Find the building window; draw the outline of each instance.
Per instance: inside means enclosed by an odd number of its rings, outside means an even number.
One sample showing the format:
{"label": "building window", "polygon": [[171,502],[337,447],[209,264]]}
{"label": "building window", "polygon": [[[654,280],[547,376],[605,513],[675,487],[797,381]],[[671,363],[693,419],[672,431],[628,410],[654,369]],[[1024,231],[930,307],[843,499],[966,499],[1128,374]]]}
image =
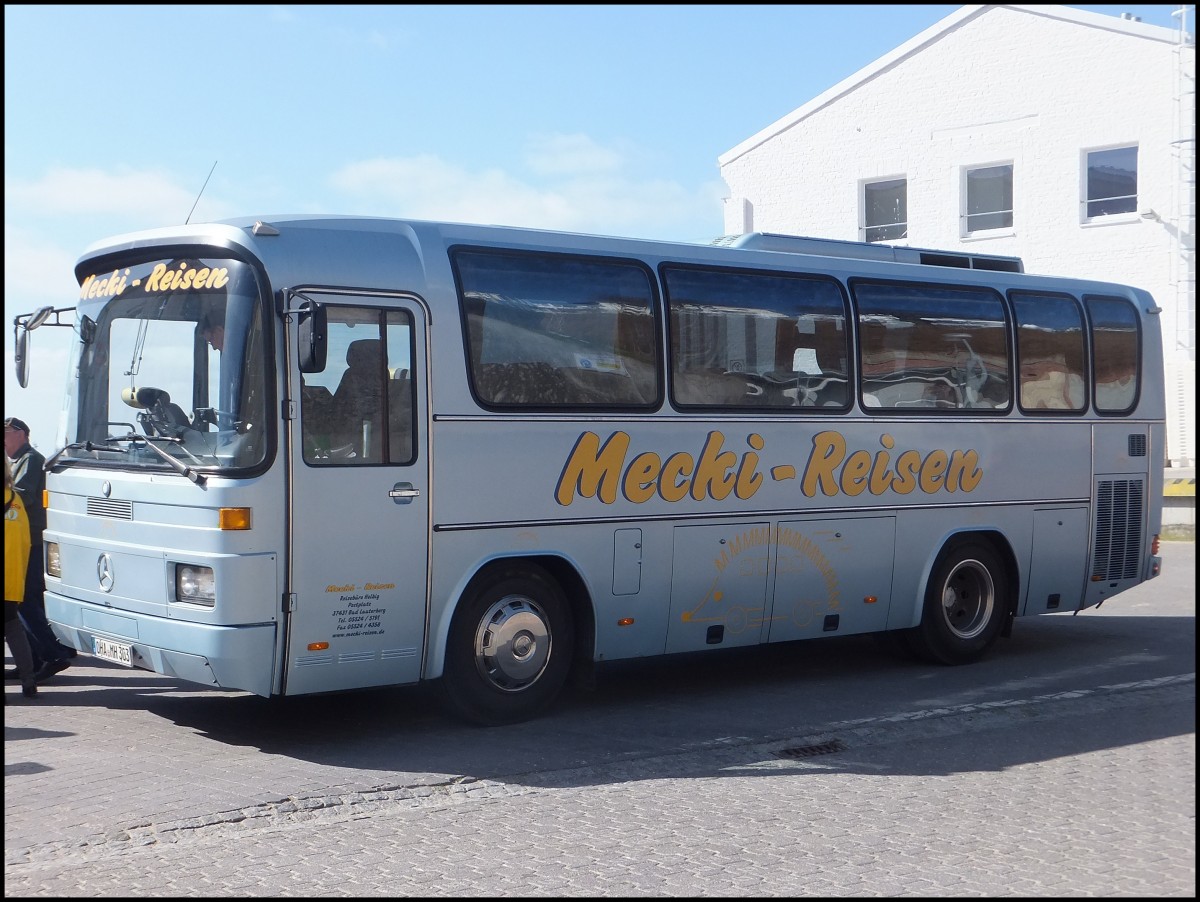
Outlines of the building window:
{"label": "building window", "polygon": [[998,229],[1010,229],[1013,225],[1013,164],[1007,164],[970,169],[965,174],[965,234]]}
{"label": "building window", "polygon": [[893,179],[889,180],[863,184],[864,240],[868,242],[877,242],[907,238],[907,183],[905,179]]}
{"label": "building window", "polygon": [[1117,214],[1134,213],[1137,208],[1137,146],[1086,152],[1085,219]]}

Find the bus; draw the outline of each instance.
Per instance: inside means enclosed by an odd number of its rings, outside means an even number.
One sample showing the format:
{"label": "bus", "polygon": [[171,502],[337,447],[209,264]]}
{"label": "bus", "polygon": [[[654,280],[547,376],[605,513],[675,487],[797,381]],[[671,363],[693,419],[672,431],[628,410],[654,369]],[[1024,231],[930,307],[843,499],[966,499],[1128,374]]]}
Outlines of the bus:
{"label": "bus", "polygon": [[570,681],[587,682],[604,662],[790,641],[879,633],[927,661],[955,666],[980,659],[1020,616],[1089,609],[1159,574],[1165,407],[1159,309],[1147,291],[1107,282],[1026,274],[1020,258],[758,233],[689,244],[490,226],[343,216],[284,215],[127,233],[89,247],[77,262],[78,300],[15,318],[17,381],[27,384],[31,330],[57,325],[74,331],[57,451],[47,460],[46,611],[56,633],[79,652],[205,686],[276,697],[428,682],[468,722],[502,725],[542,715]]}

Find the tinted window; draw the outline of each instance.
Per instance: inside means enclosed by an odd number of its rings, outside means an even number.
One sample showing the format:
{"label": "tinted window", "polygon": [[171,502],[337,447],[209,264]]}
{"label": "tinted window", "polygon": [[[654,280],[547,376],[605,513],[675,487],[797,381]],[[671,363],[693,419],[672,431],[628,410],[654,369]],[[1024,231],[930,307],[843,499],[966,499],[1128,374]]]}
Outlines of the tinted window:
{"label": "tinted window", "polygon": [[1059,411],[1083,411],[1086,405],[1085,382],[1085,347],[1082,312],[1077,302],[1070,296],[1014,292],[1011,296],[1017,327],[1017,361],[1020,385],[1019,404],[1026,412]]}
{"label": "tinted window", "polygon": [[869,409],[910,410],[1010,409],[1011,405],[1011,381],[1009,372],[1005,309],[1001,297],[989,289],[934,286],[916,283],[891,283],[856,281],[851,284],[858,314],[863,405]]}
{"label": "tinted window", "polygon": [[1138,398],[1140,375],[1138,345],[1139,339],[1137,313],[1127,301],[1117,298],[1088,297],[1085,301],[1090,321],[1094,364],[1094,401],[1097,412],[1121,413],[1130,411]]}
{"label": "tinted window", "polygon": [[659,394],[652,284],[647,270],[637,263],[555,255],[459,250],[454,258],[466,335],[471,384],[482,405],[498,408],[550,408],[647,407],[656,405]]}
{"label": "tinted window", "polygon": [[664,268],[663,277],[669,314],[673,402],[680,407],[746,407],[776,409],[849,407],[850,395],[847,373],[848,354],[845,303],[837,282],[829,278],[695,268]]}

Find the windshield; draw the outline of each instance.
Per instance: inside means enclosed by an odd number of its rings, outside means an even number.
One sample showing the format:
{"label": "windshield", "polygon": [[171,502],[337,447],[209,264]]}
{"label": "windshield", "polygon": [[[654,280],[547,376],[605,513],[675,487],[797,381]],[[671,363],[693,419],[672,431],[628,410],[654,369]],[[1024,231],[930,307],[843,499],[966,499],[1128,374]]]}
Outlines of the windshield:
{"label": "windshield", "polygon": [[250,265],[223,257],[157,259],[101,271],[82,280],[75,326],[78,335],[68,409],[67,446],[57,460],[160,468],[169,464],[161,452],[192,468],[249,468],[262,462],[268,452],[268,392],[262,292]]}

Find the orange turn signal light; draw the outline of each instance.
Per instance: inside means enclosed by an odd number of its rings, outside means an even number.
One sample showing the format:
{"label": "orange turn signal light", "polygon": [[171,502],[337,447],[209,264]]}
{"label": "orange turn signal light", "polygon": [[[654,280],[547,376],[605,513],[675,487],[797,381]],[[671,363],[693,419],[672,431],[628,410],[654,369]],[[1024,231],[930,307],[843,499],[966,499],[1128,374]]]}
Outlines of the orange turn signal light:
{"label": "orange turn signal light", "polygon": [[223,530],[249,530],[251,526],[251,508],[219,508],[218,513],[219,528]]}

